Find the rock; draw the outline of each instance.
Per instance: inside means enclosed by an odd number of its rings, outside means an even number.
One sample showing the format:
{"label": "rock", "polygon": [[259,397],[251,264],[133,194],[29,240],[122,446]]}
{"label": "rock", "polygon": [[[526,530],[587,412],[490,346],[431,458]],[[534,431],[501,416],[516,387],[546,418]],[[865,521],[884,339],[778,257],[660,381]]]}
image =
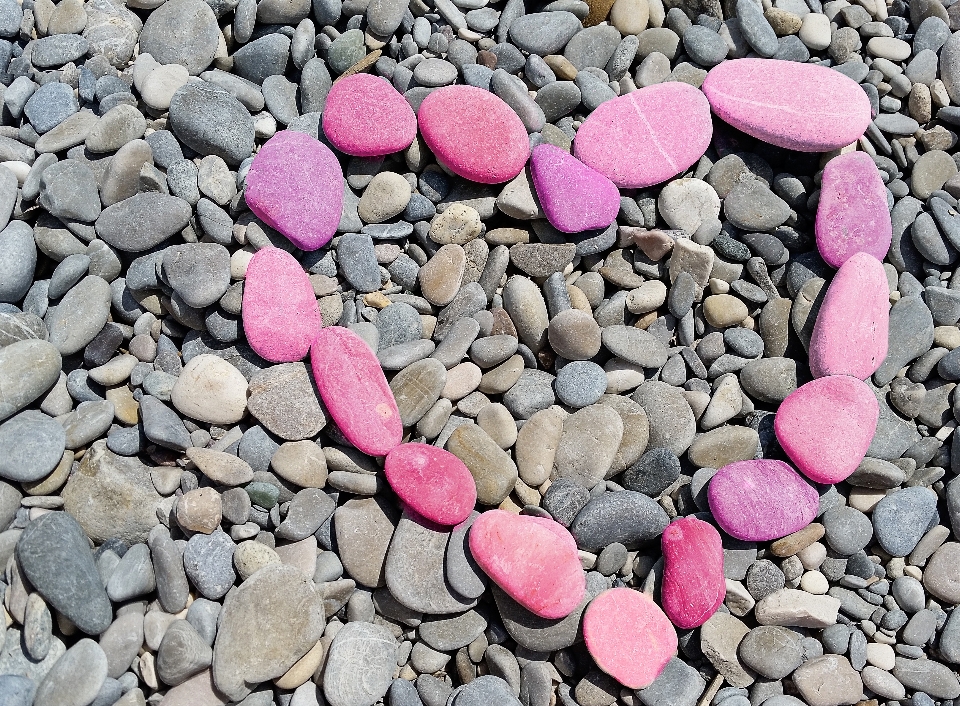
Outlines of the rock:
{"label": "rock", "polygon": [[35,703],[54,704],[73,704],[91,703],[100,691],[107,677],[107,658],[100,646],[90,638],[84,638],[71,647],[53,666],[38,686],[35,697]]}
{"label": "rock", "polygon": [[224,159],[228,165],[236,165],[252,154],[254,142],[254,128],[253,121],[245,107],[233,95],[222,89],[203,82],[190,82],[178,89],[172,96],[169,111],[169,126],[179,140],[201,155],[214,154]]}
{"label": "rock", "polygon": [[579,548],[596,553],[613,542],[618,542],[630,549],[638,548],[662,534],[669,522],[666,514],[655,501],[643,494],[630,491],[606,492],[591,498],[578,514],[570,526],[570,530],[577,542]]}
{"label": "rock", "polygon": [[783,588],[765,597],[758,602],[755,609],[758,622],[762,625],[771,625],[822,628],[835,624],[841,603],[839,599],[826,595],[815,595],[799,590]]}
{"label": "rock", "polygon": [[331,642],[324,672],[324,695],[331,706],[371,706],[384,696],[391,684],[396,663],[397,644],[388,630],[383,626],[360,622],[351,622],[342,627]]}
{"label": "rock", "polygon": [[333,146],[345,154],[362,157],[374,157],[394,153],[405,149],[413,142],[417,132],[417,119],[407,101],[386,81],[371,74],[357,73],[337,81],[328,94],[323,114],[323,131]]}
{"label": "rock", "polygon": [[14,221],[0,231],[0,293],[0,302],[10,303],[20,301],[30,288],[37,263],[37,249],[32,231],[23,221]]}
{"label": "rock", "polygon": [[191,212],[190,204],[179,198],[154,192],[143,192],[105,208],[96,222],[96,234],[110,246],[126,252],[142,252],[158,245],[182,230],[190,220]]}
{"label": "rock", "polygon": [[327,419],[305,364],[297,362],[277,365],[259,371],[249,378],[247,407],[251,415],[255,418],[269,431],[287,441],[298,441],[314,437],[327,425]]}
{"label": "rock", "polygon": [[61,461],[65,447],[66,436],[62,426],[54,420],[38,411],[24,411],[0,425],[0,447],[5,448],[5,455],[0,461],[0,476],[7,479],[22,482],[36,481],[49,475]]}
{"label": "rock", "polygon": [[937,515],[936,507],[937,501],[936,495],[927,488],[920,486],[895,491],[882,498],[874,509],[871,518],[873,525],[872,529],[880,546],[889,554],[896,557],[906,556],[912,552]]}
{"label": "rock", "polygon": [[0,381],[4,382],[0,395],[0,420],[8,418],[31,403],[52,387],[58,380],[62,364],[61,354],[54,345],[46,341],[28,339],[12,343],[0,349]]}
{"label": "rock", "polygon": [[554,460],[554,478],[563,478],[579,483],[588,489],[592,488],[606,477],[623,436],[624,424],[618,412],[609,406],[595,404],[583,408],[565,418]]}
{"label": "rock", "polygon": [[852,667],[846,657],[839,655],[827,655],[807,661],[793,673],[793,681],[804,700],[812,706],[838,706],[842,704],[854,704],[860,700],[863,686],[859,675]]}
{"label": "rock", "polygon": [[448,452],[425,444],[411,443],[396,447],[386,457],[384,471],[388,481],[401,500],[428,520],[445,525],[456,525],[466,520],[476,503],[476,486],[472,475],[460,459]]}
{"label": "rock", "polygon": [[486,432],[477,425],[469,424],[457,428],[450,436],[446,444],[446,449],[463,462],[473,477],[476,486],[477,500],[481,505],[498,505],[503,502],[516,485],[518,474],[516,465],[507,453],[500,448]]}
{"label": "rock", "polygon": [[359,584],[372,588],[385,585],[384,562],[398,518],[393,508],[382,498],[354,498],[341,505],[334,514],[334,526],[340,558],[347,573]]}
{"label": "rock", "polygon": [[719,673],[723,675],[730,686],[743,688],[751,685],[754,681],[753,673],[748,671],[740,660],[738,650],[742,641],[749,633],[749,629],[742,621],[727,613],[717,612],[700,628],[700,644],[703,654]]}
{"label": "rock", "polygon": [[[594,229],[604,229],[614,221],[619,210],[619,193],[613,182],[601,173],[590,168],[561,149],[548,144],[542,144],[533,149],[530,164],[531,175],[538,199],[549,222],[561,232],[572,233]],[[544,13],[538,13],[527,17],[535,17]]]}
{"label": "rock", "polygon": [[779,626],[760,626],[751,630],[740,643],[738,653],[745,665],[767,679],[776,680],[786,677],[802,664],[804,659],[801,637],[795,632]]}
{"label": "rock", "polygon": [[957,698],[960,694],[960,683],[955,675],[944,665],[932,660],[926,659],[913,660],[897,656],[896,665],[893,671],[893,676],[905,687],[926,693],[932,698],[941,699]]}
{"label": "rock", "polygon": [[240,420],[246,412],[247,381],[233,365],[215,355],[201,354],[191,359],[184,367],[171,392],[171,400],[175,408],[181,413],[194,419],[213,424],[231,424]]}
{"label": "rock", "polygon": [[206,644],[193,626],[186,620],[175,620],[167,629],[157,651],[156,664],[157,674],[163,682],[172,686],[178,685],[209,667],[212,663],[213,653],[210,647]]}
{"label": "rock", "polygon": [[198,0],[175,0],[168,8],[165,3],[151,13],[144,24],[140,37],[141,53],[148,53],[161,64],[180,64],[187,68],[191,75],[197,76],[208,67],[213,60],[218,47],[219,31],[214,14],[209,5]]}
{"label": "rock", "polygon": [[956,565],[955,563],[960,557],[960,544],[953,542],[947,542],[935,551],[928,561],[923,574],[923,585],[932,596],[951,604],[960,604],[960,584],[953,569]]}
{"label": "rock", "polygon": [[679,458],[690,447],[696,433],[696,419],[681,390],[660,381],[649,381],[639,387],[632,397],[644,410],[649,420],[649,435],[648,448],[667,448]]}

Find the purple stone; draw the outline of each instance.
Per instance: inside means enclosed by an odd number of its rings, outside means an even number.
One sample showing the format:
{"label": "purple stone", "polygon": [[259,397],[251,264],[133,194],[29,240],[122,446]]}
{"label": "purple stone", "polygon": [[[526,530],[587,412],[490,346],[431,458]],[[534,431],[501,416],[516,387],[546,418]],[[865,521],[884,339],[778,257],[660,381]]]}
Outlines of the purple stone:
{"label": "purple stone", "polygon": [[530,165],[533,182],[542,208],[548,220],[554,227],[563,232],[574,233],[586,230],[606,228],[616,219],[620,205],[620,194],[613,182],[601,173],[589,167],[568,153],[550,144],[542,144],[533,149]]}

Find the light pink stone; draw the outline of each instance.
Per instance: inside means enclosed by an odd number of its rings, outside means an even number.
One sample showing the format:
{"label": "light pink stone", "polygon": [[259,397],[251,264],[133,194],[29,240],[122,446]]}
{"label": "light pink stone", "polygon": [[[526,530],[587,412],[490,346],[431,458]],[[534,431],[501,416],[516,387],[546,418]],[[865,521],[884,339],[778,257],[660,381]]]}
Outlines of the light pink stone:
{"label": "light pink stone", "polygon": [[871,120],[870,102],[865,93],[856,82],[835,70],[813,64],[769,59],[746,58],[725,61],[710,70],[703,84],[702,89],[716,115],[734,127],[758,139],[784,148],[805,152],[822,152],[841,148],[854,142],[864,133]]}
{"label": "light pink stone", "polygon": [[681,82],[669,82],[649,86],[603,103],[590,114],[578,130],[575,140],[575,156],[588,166],[605,175],[619,188],[644,188],[667,180],[685,171],[703,155],[710,143],[713,130],[709,104],[703,94],[691,85]]}
{"label": "light pink stone", "polygon": [[691,516],[673,521],[665,530],[661,538],[661,542],[665,561],[661,594],[664,611],[676,627],[687,629],[700,626],[710,618],[724,601],[726,589],[723,565],[723,550],[721,536],[711,524]]}
{"label": "light pink stone", "polygon": [[381,156],[405,149],[411,144],[417,133],[417,119],[407,100],[386,80],[373,74],[359,73],[337,80],[332,86],[326,100],[322,118],[322,127],[325,135],[335,148],[349,155],[364,157]]}
{"label": "light pink stone", "polygon": [[407,443],[396,447],[386,456],[384,469],[386,477],[391,487],[401,500],[420,515],[433,522],[443,525],[457,525],[468,518],[476,503],[476,486],[472,475],[464,463],[453,454],[435,446],[419,443]]}
{"label": "light pink stone", "polygon": [[782,448],[802,473],[815,482],[824,483],[836,483],[846,479],[857,467],[865,456],[874,436],[879,415],[879,405],[871,389],[859,379],[845,375],[835,375],[813,380],[794,391],[781,403],[774,420],[775,433]]}
{"label": "light pink stone", "polygon": [[574,233],[586,230],[606,228],[615,220],[620,208],[620,194],[613,182],[601,173],[587,166],[567,152],[545,142],[533,149],[530,164],[532,179],[542,208],[549,222],[561,232]]}
{"label": "light pink stone", "polygon": [[878,369],[887,356],[889,317],[889,290],[885,272],[881,262],[863,251],[854,254],[841,265],[828,288],[818,313],[810,341],[809,362],[812,374],[817,378],[832,375],[849,375],[864,380]]}

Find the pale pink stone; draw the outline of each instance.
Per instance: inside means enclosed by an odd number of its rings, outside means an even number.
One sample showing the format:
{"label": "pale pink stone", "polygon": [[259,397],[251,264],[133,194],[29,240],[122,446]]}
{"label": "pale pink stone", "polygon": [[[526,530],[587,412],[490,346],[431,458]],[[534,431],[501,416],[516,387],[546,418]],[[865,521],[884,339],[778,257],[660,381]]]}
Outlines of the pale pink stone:
{"label": "pale pink stone", "polygon": [[613,182],[602,174],[584,164],[567,152],[545,142],[533,149],[530,162],[531,176],[542,208],[549,222],[561,232],[574,233],[586,230],[606,228],[615,220],[620,208],[620,194]]}
{"label": "pale pink stone", "polygon": [[726,589],[723,565],[723,550],[721,537],[713,525],[690,516],[675,520],[666,528],[661,538],[664,560],[664,569],[661,595],[664,611],[676,627],[687,629],[700,626],[710,618],[724,601]]}
{"label": "pale pink stone", "polygon": [[373,74],[359,73],[337,80],[332,86],[326,100],[322,118],[322,127],[325,135],[335,148],[349,155],[364,157],[381,156],[405,149],[411,144],[417,133],[417,119],[407,100],[386,80]]}
{"label": "pale pink stone", "polygon": [[472,475],[464,463],[451,453],[435,446],[419,443],[407,443],[396,447],[386,456],[384,469],[387,480],[400,499],[420,515],[433,522],[443,525],[456,525],[468,518],[476,503],[476,485]]}

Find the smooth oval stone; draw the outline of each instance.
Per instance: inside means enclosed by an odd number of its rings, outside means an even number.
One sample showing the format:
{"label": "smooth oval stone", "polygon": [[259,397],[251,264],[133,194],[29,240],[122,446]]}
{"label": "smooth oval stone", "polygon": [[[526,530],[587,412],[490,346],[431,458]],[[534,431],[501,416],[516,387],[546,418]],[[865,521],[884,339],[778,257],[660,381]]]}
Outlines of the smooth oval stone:
{"label": "smooth oval stone", "polygon": [[397,405],[378,360],[364,340],[347,328],[332,326],[321,329],[311,348],[311,365],[318,390],[328,410],[345,438],[358,449],[372,456],[384,456],[401,443],[403,430]]}
{"label": "smooth oval stone", "polygon": [[829,287],[818,312],[809,347],[809,363],[812,374],[819,378],[831,375],[848,375],[864,380],[878,369],[887,356],[889,317],[889,290],[885,271],[880,261],[869,254],[859,251],[841,265]]}
{"label": "smooth oval stone", "polygon": [[860,465],[874,437],[879,417],[879,405],[871,389],[863,382],[851,376],[839,375],[812,380],[791,393],[781,404],[774,420],[774,429],[780,445],[801,472],[813,481],[821,483],[836,483],[846,479]]}
{"label": "smooth oval stone", "polygon": [[45,393],[57,382],[62,368],[62,357],[56,347],[47,341],[29,339],[15,342],[0,348],[0,420],[4,420],[25,407]]}
{"label": "smooth oval stone", "polygon": [[386,456],[384,470],[387,480],[400,499],[425,518],[442,525],[456,525],[466,520],[472,511],[477,499],[475,482],[470,472],[460,459],[448,451],[423,443],[408,443],[396,447]]}
{"label": "smooth oval stone", "polygon": [[620,194],[612,181],[599,172],[587,166],[567,152],[545,142],[533,149],[530,162],[531,175],[541,207],[549,222],[561,232],[573,233],[585,230],[606,228],[615,220],[620,206]]}
{"label": "smooth oval stone", "polygon": [[675,629],[661,609],[645,594],[629,588],[613,588],[598,595],[585,610],[583,621],[583,635],[588,651],[598,667],[629,689],[643,689],[654,681],[677,651],[678,641]]}
{"label": "smooth oval stone", "polygon": [[130,252],[141,252],[150,249],[183,230],[191,219],[191,208],[189,203],[176,197],[154,192],[142,192],[114,204],[103,210],[95,225],[97,235],[109,245],[120,250]]}
{"label": "smooth oval stone", "polygon": [[339,162],[331,150],[316,139],[304,133],[285,130],[278,133],[263,145],[252,162],[246,177],[245,200],[255,215],[288,238],[292,243],[302,250],[313,251],[325,245],[333,236],[340,221],[343,201],[343,176]]}
{"label": "smooth oval stone", "polygon": [[707,493],[710,509],[721,528],[729,535],[745,541],[766,541],[779,538],[797,531],[808,525],[816,516],[819,506],[818,492],[785,462],[775,460],[759,459],[736,462],[723,467],[711,478]]}
{"label": "smooth oval stone", "polygon": [[389,82],[378,76],[365,73],[358,73],[336,81],[328,94],[322,117],[322,126],[324,133],[334,147],[345,154],[362,157],[380,156],[403,150],[411,144],[417,133],[417,118],[406,99]]}
{"label": "smooth oval stone", "polygon": [[608,177],[617,186],[623,188],[644,188],[667,180],[685,171],[703,155],[710,143],[713,131],[710,107],[702,92],[684,82],[668,82],[649,86],[603,103],[591,113],[578,130],[575,142],[575,154],[583,163]]}
{"label": "smooth oval stone", "polygon": [[855,142],[865,131],[871,120],[871,108],[869,98],[856,82],[837,71],[816,65],[781,60],[746,58],[725,61],[711,70],[704,81],[702,89],[716,115],[734,127],[761,140],[788,149],[806,152],[823,152],[840,148]]}
{"label": "smooth oval stone", "polygon": [[530,153],[529,142],[526,130],[518,115],[503,101],[491,92],[471,86],[458,85],[441,88],[431,93],[421,104],[417,116],[422,136],[426,144],[439,160],[454,173],[472,181],[488,184],[502,183],[516,177],[523,169]]}
{"label": "smooth oval stone", "polygon": [[839,267],[855,253],[862,252],[882,261],[886,255],[892,240],[891,216],[887,204],[886,190],[877,167],[872,158],[864,152],[856,151],[840,155],[830,160],[824,168],[815,224],[817,247],[824,261],[834,267]]}
{"label": "smooth oval stone", "polygon": [[469,546],[475,560],[497,585],[522,606],[540,617],[554,619],[566,617],[580,604],[586,589],[585,578],[574,539],[563,526],[548,518],[512,514],[502,510],[492,510],[481,514],[470,529]]}
{"label": "smooth oval stone", "polygon": [[294,257],[282,249],[270,247],[258,251],[251,259],[247,267],[243,292],[241,312],[244,331],[250,345],[257,354],[269,361],[278,363],[298,361],[304,358],[322,325],[320,310],[309,277]]}
{"label": "smooth oval stone", "polygon": [[661,540],[664,557],[662,592],[663,609],[673,624],[682,629],[698,627],[707,621],[724,601],[726,589],[723,567],[723,550],[721,537],[713,525],[693,517],[684,517],[670,524],[664,531]]}
{"label": "smooth oval stone", "polygon": [[0,448],[5,449],[0,459],[0,477],[21,482],[33,482],[50,474],[61,460],[66,442],[66,435],[62,425],[52,418],[38,411],[26,411],[0,425]]}

